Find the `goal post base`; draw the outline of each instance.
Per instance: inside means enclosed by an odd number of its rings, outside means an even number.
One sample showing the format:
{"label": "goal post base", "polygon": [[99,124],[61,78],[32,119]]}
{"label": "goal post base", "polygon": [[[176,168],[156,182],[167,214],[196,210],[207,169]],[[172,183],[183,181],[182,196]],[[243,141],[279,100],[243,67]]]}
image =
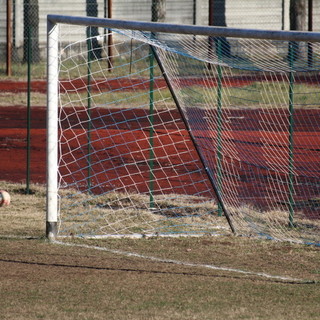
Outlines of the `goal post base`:
{"label": "goal post base", "polygon": [[51,241],[55,240],[55,239],[57,235],[57,222],[48,222],[47,220],[46,225],[46,238]]}

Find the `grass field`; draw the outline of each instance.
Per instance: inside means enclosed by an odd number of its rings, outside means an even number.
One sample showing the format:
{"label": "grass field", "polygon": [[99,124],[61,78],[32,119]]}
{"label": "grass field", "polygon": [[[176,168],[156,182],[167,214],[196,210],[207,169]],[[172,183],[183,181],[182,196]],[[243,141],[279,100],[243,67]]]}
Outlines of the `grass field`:
{"label": "grass field", "polygon": [[318,247],[258,240],[234,236],[187,238],[161,238],[139,239],[88,240],[81,242],[74,240],[66,245],[49,243],[44,238],[45,216],[45,195],[43,186],[31,185],[32,195],[24,195],[23,185],[0,182],[1,189],[6,189],[11,193],[12,205],[0,208],[0,301],[1,319],[220,319],[320,319],[320,252]]}

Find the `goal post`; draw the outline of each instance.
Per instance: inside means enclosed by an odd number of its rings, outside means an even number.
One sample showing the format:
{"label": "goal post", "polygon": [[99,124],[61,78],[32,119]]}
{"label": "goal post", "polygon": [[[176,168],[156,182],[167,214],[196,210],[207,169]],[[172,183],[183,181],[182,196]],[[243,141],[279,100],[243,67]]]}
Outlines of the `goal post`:
{"label": "goal post", "polygon": [[57,232],[58,210],[58,95],[58,24],[52,22],[48,18],[47,29],[47,48],[48,46],[47,55],[47,197],[46,236],[50,239],[55,239]]}
{"label": "goal post", "polygon": [[[313,32],[272,31],[181,25],[69,16],[48,15],[47,180],[47,237],[90,237],[207,235],[228,233],[307,243],[319,243],[320,217],[320,204],[319,105],[320,34]],[[100,28],[100,34],[92,38],[86,30],[90,27]],[[92,45],[93,41],[101,46],[101,56],[96,56]],[[113,43],[108,43],[108,31],[113,33]],[[310,44],[313,56],[310,64]]]}

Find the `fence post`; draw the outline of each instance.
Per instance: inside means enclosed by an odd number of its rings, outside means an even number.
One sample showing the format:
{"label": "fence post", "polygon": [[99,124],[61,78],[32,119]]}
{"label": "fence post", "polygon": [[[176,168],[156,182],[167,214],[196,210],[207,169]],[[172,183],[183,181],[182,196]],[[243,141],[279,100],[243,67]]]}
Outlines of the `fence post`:
{"label": "fence post", "polygon": [[[217,45],[218,64],[217,68],[218,74],[217,97],[217,113],[218,111],[217,118],[217,186],[218,192],[222,195],[222,133],[223,127],[222,129],[223,124],[222,115],[222,69],[220,64],[221,60],[222,52],[222,44],[221,39],[218,39],[216,43]],[[220,202],[218,202],[218,216],[221,216],[223,211]]]}
{"label": "fence post", "polygon": [[12,25],[11,21],[12,9],[11,11],[12,6],[12,2],[11,0],[7,0],[7,44],[7,55],[6,72],[7,76],[11,76],[12,74],[12,63],[11,65],[12,59]]}
{"label": "fence post", "polygon": [[26,172],[26,194],[30,194],[30,168],[31,148],[31,75],[32,53],[32,42],[31,38],[32,34],[32,28],[33,27],[29,26],[28,31],[27,53],[27,151]]}
{"label": "fence post", "polygon": [[289,174],[289,227],[294,227],[294,205],[295,207],[294,198],[294,136],[293,138],[294,132],[294,88],[293,90],[294,80],[293,65],[296,54],[296,44],[292,40],[289,44],[289,63],[290,67],[289,80],[289,160],[288,158],[289,166],[288,168]]}

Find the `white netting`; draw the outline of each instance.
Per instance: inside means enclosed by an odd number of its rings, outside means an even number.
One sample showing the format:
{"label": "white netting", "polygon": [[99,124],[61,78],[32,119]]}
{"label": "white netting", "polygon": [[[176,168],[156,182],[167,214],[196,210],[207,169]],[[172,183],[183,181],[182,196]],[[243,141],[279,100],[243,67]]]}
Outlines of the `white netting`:
{"label": "white netting", "polygon": [[237,233],[286,240],[319,243],[320,214],[319,109],[319,67],[320,43],[313,43],[312,52],[307,43],[227,38],[212,38],[189,35],[160,34],[113,30],[113,43],[108,46],[108,35],[101,37],[98,50],[93,38],[85,39],[86,27],[74,27],[84,34],[83,41],[73,42],[67,39],[68,32],[60,32],[60,151],[59,166],[61,203],[60,216],[60,234],[110,235],[155,234],[197,234],[226,232],[229,228],[225,215],[229,217]]}

